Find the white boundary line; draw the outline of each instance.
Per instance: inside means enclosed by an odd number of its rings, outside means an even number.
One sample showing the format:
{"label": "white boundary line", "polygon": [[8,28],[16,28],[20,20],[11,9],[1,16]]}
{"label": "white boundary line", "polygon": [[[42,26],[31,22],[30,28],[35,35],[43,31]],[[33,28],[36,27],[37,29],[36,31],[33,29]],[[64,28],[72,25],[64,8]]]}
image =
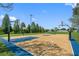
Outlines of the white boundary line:
{"label": "white boundary line", "polygon": [[70,39],[69,40],[72,51],[74,57],[74,52],[72,46]]}

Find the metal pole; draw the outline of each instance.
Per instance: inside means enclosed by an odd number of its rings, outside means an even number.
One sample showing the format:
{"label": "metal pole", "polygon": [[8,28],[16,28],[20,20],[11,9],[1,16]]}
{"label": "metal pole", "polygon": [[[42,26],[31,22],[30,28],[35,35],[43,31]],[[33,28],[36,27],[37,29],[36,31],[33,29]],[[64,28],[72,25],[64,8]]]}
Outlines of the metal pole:
{"label": "metal pole", "polygon": [[69,39],[71,39],[71,31],[69,31]]}
{"label": "metal pole", "polygon": [[10,42],[10,23],[8,26],[8,42]]}
{"label": "metal pole", "polygon": [[30,14],[30,33],[32,33],[31,29],[32,19],[32,14]]}
{"label": "metal pole", "polygon": [[[8,42],[10,42],[10,22],[8,25]],[[12,22],[14,21],[9,21]]]}
{"label": "metal pole", "polygon": [[72,31],[71,27],[69,30],[69,39],[71,39]]}

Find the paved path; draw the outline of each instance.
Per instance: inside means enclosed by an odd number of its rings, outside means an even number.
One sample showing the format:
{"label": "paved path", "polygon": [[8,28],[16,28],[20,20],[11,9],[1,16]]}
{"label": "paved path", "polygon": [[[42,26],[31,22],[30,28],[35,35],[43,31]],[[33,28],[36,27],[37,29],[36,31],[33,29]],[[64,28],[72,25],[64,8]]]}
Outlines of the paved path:
{"label": "paved path", "polygon": [[12,52],[16,54],[16,56],[32,56],[32,54],[27,51],[26,51],[19,47],[15,45],[11,42],[9,42],[6,40],[2,38],[0,38],[0,42],[1,40]]}
{"label": "paved path", "polygon": [[70,39],[71,42],[74,54],[74,56],[79,56],[79,43],[77,43],[73,37]]}

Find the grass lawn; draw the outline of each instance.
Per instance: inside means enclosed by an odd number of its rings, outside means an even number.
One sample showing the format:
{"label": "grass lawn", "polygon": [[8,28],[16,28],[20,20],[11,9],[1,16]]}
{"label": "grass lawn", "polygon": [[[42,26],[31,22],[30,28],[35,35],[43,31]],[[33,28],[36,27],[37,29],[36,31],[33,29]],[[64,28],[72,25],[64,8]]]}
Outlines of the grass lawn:
{"label": "grass lawn", "polygon": [[0,40],[0,56],[14,56],[15,54],[10,51]]}
{"label": "grass lawn", "polygon": [[[33,35],[40,34],[42,33],[25,33],[24,35],[22,34],[10,34],[11,37],[22,36]],[[6,39],[9,39],[7,37],[9,36],[7,34],[3,34],[1,35],[0,36],[1,37],[2,37]]]}
{"label": "grass lawn", "polygon": [[[22,34],[11,34],[11,36],[22,36],[24,35]],[[28,33],[24,34],[25,35],[29,35],[38,34],[40,33]],[[7,34],[3,34],[1,35],[0,36],[1,37],[7,37]]]}
{"label": "grass lawn", "polygon": [[79,33],[77,32],[73,32],[72,34],[77,42],[79,43]]}

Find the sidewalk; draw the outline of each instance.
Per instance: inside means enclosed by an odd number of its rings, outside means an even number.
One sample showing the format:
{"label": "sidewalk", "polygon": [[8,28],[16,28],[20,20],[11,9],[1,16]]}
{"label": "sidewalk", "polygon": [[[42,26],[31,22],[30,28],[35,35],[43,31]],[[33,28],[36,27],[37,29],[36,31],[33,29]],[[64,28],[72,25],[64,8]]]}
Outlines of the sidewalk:
{"label": "sidewalk", "polygon": [[9,42],[6,40],[2,38],[0,38],[0,42],[1,40],[12,52],[16,54],[16,56],[32,56],[32,54],[30,52],[26,51],[19,47],[10,42]]}

